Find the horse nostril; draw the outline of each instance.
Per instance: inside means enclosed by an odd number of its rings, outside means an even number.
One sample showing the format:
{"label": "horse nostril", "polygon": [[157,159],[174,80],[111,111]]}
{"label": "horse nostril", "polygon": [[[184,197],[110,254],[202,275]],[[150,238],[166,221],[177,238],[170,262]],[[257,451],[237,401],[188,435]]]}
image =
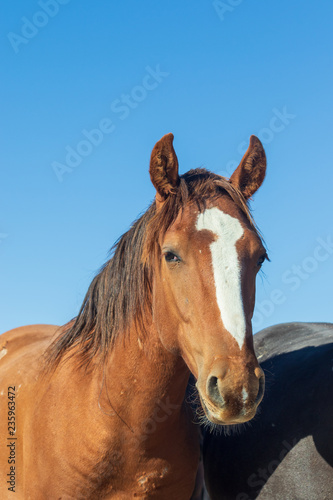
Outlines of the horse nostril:
{"label": "horse nostril", "polygon": [[211,376],[208,381],[207,386],[207,392],[212,401],[220,406],[224,404],[224,400],[222,396],[218,387],[218,378],[214,376]]}
{"label": "horse nostril", "polygon": [[255,400],[255,403],[259,403],[261,400],[263,396],[265,387],[265,377],[262,375],[259,379],[259,386],[258,393]]}

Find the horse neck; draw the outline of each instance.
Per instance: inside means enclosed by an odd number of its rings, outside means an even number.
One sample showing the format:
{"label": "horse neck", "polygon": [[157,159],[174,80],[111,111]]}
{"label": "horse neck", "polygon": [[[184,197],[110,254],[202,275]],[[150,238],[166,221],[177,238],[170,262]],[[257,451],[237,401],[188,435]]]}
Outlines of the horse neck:
{"label": "horse neck", "polygon": [[183,413],[183,404],[189,376],[189,371],[182,358],[169,352],[163,347],[155,327],[151,326],[149,332],[143,336],[135,328],[131,329],[126,337],[117,339],[107,362],[105,373],[105,389],[103,393],[103,411],[116,411],[119,417],[132,432],[141,432],[145,425],[152,428],[156,425],[160,428],[174,425]]}

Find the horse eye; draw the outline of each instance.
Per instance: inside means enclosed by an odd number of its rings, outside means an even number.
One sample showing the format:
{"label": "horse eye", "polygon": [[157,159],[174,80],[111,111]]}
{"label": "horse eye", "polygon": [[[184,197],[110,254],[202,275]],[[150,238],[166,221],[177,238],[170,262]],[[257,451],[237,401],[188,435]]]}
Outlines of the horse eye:
{"label": "horse eye", "polygon": [[168,262],[172,262],[177,263],[175,262],[180,262],[181,259],[176,255],[172,252],[166,252],[165,255],[165,260]]}
{"label": "horse eye", "polygon": [[264,262],[267,258],[268,261],[268,257],[266,251],[265,254],[264,254],[258,259],[257,266],[260,267],[261,267]]}

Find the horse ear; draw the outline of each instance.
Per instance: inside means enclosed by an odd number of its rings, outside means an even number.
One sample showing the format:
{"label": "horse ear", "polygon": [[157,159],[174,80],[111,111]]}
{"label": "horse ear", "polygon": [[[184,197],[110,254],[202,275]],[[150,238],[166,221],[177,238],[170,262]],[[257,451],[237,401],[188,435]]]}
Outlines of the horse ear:
{"label": "horse ear", "polygon": [[252,135],[250,138],[250,144],[239,165],[230,178],[230,182],[241,191],[246,200],[250,198],[258,189],[261,185],[265,177],[266,169],[266,157],[264,149],[261,142],[256,136]]}
{"label": "horse ear", "polygon": [[151,180],[157,192],[156,195],[156,199],[158,202],[162,202],[167,198],[169,194],[173,193],[179,183],[178,168],[178,160],[173,147],[173,134],[170,133],[163,136],[155,145],[151,154],[149,171]]}

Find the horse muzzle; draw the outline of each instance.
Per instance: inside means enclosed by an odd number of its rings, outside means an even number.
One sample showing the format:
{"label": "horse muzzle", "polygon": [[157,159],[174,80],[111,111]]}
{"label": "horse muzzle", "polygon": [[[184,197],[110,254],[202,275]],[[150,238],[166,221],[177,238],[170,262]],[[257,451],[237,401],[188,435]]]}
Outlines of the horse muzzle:
{"label": "horse muzzle", "polygon": [[197,385],[203,409],[208,419],[212,422],[219,425],[227,425],[243,423],[253,418],[260,403],[263,397],[265,385],[265,378],[262,369],[258,366],[248,372],[245,377],[234,374],[229,370],[220,370],[217,365],[210,373],[206,380],[205,386],[198,380]]}

